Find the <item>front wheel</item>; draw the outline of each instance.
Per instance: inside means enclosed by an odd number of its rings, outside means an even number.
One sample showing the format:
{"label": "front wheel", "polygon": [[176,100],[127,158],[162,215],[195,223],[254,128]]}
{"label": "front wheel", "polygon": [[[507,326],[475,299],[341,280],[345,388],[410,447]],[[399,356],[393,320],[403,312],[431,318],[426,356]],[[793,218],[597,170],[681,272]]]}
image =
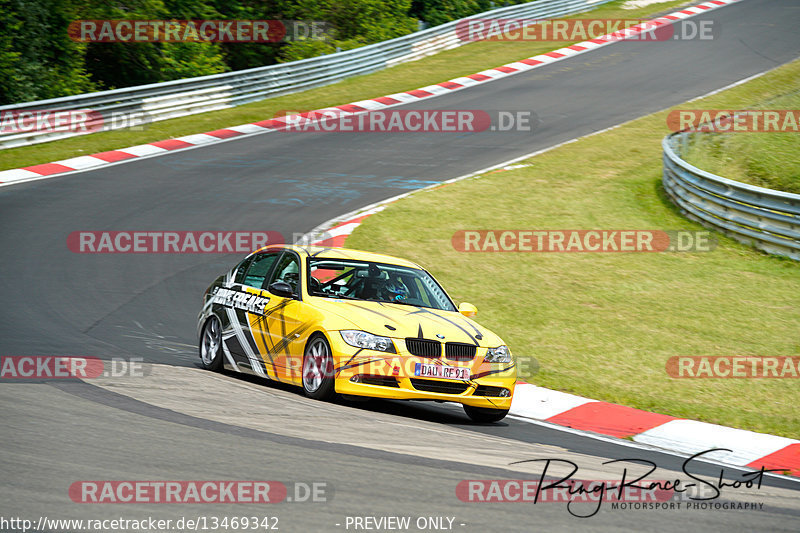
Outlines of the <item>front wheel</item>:
{"label": "front wheel", "polygon": [[218,371],[222,366],[222,348],[221,325],[218,319],[213,315],[204,325],[201,336],[200,344],[199,348],[201,360],[203,367],[209,370]]}
{"label": "front wheel", "polygon": [[488,423],[497,422],[503,419],[508,414],[509,410],[505,409],[484,408],[462,405],[466,413],[474,422],[483,423]]}
{"label": "front wheel", "polygon": [[324,336],[317,334],[310,339],[306,347],[303,360],[302,381],[304,392],[308,397],[320,400],[330,400],[334,394],[334,380],[333,359],[330,347]]}

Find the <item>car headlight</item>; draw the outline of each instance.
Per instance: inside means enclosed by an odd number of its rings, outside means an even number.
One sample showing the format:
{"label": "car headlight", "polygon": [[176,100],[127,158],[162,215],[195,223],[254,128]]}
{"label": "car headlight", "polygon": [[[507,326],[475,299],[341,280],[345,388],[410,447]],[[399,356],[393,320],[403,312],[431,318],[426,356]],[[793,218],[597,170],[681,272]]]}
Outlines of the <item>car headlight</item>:
{"label": "car headlight", "polygon": [[355,347],[392,353],[396,353],[395,346],[390,338],[374,335],[365,331],[353,330],[342,330],[340,333],[344,341],[348,344]]}
{"label": "car headlight", "polygon": [[493,363],[510,363],[512,360],[510,351],[508,347],[504,345],[497,347],[488,349],[487,354],[484,359],[484,362]]}

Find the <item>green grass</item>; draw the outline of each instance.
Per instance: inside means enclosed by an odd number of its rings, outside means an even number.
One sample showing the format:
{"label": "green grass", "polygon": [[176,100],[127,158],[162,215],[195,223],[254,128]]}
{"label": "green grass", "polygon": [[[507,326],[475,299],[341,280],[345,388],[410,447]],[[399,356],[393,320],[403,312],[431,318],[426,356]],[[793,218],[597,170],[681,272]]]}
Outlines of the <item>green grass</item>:
{"label": "green grass", "polygon": [[[320,88],[269,99],[229,109],[152,123],[144,131],[117,130],[0,151],[0,170],[22,167],[141,144],[273,118],[277,112],[288,110],[313,110],[415,89],[522,59],[574,43],[558,42],[476,42],[416,61],[403,64],[371,74],[352,78]],[[604,5],[593,11],[576,15],[572,18],[617,18],[632,19],[648,17],[691,2],[678,0],[635,10],[622,10],[621,0]]]}
{"label": "green grass", "polygon": [[[752,133],[710,134],[694,135],[694,141],[685,155],[685,159],[694,165],[704,170],[735,180],[759,186],[800,194],[800,134],[788,132],[778,133]],[[783,93],[754,103],[749,109],[800,109],[800,91],[797,80],[785,80],[776,90]]]}
{"label": "green grass", "polygon": [[[549,388],[681,417],[792,437],[800,437],[800,381],[790,379],[671,379],[664,370],[670,356],[800,356],[800,263],[767,255],[721,236],[715,251],[703,253],[466,253],[454,251],[450,239],[456,231],[467,229],[704,229],[682,217],[665,195],[661,183],[661,140],[667,133],[667,110],[528,159],[524,168],[494,173],[413,194],[366,220],[347,241],[348,247],[385,252],[415,260],[431,269],[456,300],[477,304],[479,321],[502,336],[520,361],[538,360],[540,371],[526,380]],[[753,81],[695,103],[691,107],[738,109],[785,94],[787,85],[800,86],[800,60]]]}

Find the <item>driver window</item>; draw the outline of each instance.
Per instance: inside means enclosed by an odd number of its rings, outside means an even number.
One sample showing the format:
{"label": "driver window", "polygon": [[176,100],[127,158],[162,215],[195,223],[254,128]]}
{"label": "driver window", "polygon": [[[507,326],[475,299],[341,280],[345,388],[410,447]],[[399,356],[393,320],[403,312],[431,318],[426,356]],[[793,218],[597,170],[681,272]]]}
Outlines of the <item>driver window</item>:
{"label": "driver window", "polygon": [[287,283],[291,286],[294,293],[297,294],[299,285],[299,260],[293,253],[285,253],[281,258],[277,265],[275,271],[269,284],[265,284],[264,288],[277,281],[283,281]]}
{"label": "driver window", "polygon": [[280,254],[278,253],[268,253],[256,256],[251,260],[248,267],[242,283],[245,285],[256,288],[262,288],[267,277],[273,265]]}

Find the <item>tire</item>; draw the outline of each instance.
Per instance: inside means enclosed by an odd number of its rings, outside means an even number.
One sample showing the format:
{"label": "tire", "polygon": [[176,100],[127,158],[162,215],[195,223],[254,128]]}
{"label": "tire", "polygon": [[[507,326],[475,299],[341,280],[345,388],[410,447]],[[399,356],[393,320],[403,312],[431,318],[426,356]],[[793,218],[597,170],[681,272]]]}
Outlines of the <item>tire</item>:
{"label": "tire", "polygon": [[482,408],[463,405],[464,410],[471,420],[478,423],[491,423],[500,421],[508,414],[509,410],[507,409]]}
{"label": "tire", "polygon": [[332,399],[335,393],[334,381],[333,358],[330,347],[325,337],[319,333],[311,337],[307,343],[303,359],[302,376],[302,383],[305,394],[311,398],[324,401]]}
{"label": "tire", "polygon": [[206,369],[213,371],[219,371],[222,367],[223,359],[222,348],[221,325],[219,319],[215,316],[211,316],[206,322],[203,327],[200,339],[199,350],[202,365]]}

